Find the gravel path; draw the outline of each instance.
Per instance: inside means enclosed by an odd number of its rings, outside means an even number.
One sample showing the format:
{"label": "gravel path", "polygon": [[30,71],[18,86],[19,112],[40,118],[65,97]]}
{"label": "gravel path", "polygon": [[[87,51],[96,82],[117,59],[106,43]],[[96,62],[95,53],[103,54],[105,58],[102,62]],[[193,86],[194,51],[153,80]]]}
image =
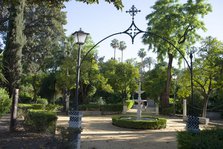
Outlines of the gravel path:
{"label": "gravel path", "polygon": [[[112,125],[111,119],[111,115],[103,116],[84,116],[82,119],[82,123],[83,131],[81,134],[81,149],[177,149],[177,144],[176,137],[177,131],[185,130],[186,125],[181,118],[167,117],[167,128],[158,130],[139,130],[129,129],[117,127]],[[9,115],[0,118],[0,149],[17,149],[28,148],[36,149],[43,148],[56,149],[57,145],[53,137],[49,135],[44,134],[24,132],[22,130],[21,132],[9,133],[8,129],[9,127]],[[67,116],[58,116],[57,125],[61,125],[68,126],[69,117]],[[199,126],[202,128],[204,126]]]}

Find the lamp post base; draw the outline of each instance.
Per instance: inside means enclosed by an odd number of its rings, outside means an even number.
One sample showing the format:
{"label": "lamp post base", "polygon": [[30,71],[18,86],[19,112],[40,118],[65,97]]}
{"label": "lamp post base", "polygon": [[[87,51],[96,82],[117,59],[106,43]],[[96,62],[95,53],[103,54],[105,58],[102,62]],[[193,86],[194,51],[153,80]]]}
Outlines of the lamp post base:
{"label": "lamp post base", "polygon": [[81,135],[81,126],[82,112],[78,111],[70,111],[69,114],[70,118],[69,123],[69,127],[74,129],[74,131],[72,139],[70,143],[70,145],[71,147],[76,149],[80,149]]}
{"label": "lamp post base", "polygon": [[196,116],[189,115],[188,117],[186,127],[188,132],[189,131],[194,133],[198,133],[200,131],[199,126],[199,118]]}

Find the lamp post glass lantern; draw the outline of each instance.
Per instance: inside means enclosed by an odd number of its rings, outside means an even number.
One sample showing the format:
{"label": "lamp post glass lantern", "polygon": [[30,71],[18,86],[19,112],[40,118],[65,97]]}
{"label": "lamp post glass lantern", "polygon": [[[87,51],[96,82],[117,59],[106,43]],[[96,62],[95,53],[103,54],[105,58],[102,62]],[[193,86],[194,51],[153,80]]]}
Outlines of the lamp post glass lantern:
{"label": "lamp post glass lantern", "polygon": [[83,31],[82,31],[81,27],[80,30],[75,32],[72,34],[74,37],[74,42],[79,45],[83,45],[85,43],[86,39],[89,34],[90,33],[87,33]]}

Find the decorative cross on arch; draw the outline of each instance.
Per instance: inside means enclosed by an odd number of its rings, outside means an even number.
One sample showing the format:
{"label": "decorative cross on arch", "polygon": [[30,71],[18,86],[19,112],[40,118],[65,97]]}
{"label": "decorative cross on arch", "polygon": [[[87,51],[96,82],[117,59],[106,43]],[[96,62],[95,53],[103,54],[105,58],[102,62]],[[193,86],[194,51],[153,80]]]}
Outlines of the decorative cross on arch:
{"label": "decorative cross on arch", "polygon": [[124,33],[128,35],[129,35],[132,40],[132,44],[134,44],[134,38],[140,33],[146,32],[141,30],[136,26],[136,24],[134,22],[134,16],[139,12],[141,12],[141,10],[138,10],[133,4],[131,8],[128,12],[127,10],[126,13],[129,13],[132,17],[132,22],[128,29],[123,32]]}
{"label": "decorative cross on arch", "polygon": [[126,13],[128,13],[132,16],[132,20],[134,20],[134,16],[139,12],[141,12],[141,10],[138,10],[133,4],[131,8],[128,12],[127,10]]}

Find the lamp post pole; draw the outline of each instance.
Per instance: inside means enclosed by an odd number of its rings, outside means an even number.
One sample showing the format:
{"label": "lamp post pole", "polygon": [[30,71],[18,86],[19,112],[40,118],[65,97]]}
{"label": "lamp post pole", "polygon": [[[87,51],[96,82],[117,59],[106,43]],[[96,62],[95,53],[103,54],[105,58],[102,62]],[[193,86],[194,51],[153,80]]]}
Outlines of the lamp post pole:
{"label": "lamp post pole", "polygon": [[191,80],[190,78],[191,84],[191,95],[192,109],[191,113],[194,117],[196,114],[195,115],[194,104],[194,91],[193,76],[193,54],[197,51],[196,47],[191,47],[191,50],[189,51],[190,63],[190,74]]}
{"label": "lamp post pole", "polygon": [[177,75],[175,74],[173,75],[174,83],[174,116],[176,113],[176,93],[177,79]]}
{"label": "lamp post pole", "polygon": [[78,99],[79,93],[79,87],[80,73],[80,68],[81,54],[81,44],[78,44],[78,54],[77,58],[76,73],[76,85],[75,92],[74,105],[74,109],[72,110],[77,111],[78,111],[78,103],[79,97]]}

